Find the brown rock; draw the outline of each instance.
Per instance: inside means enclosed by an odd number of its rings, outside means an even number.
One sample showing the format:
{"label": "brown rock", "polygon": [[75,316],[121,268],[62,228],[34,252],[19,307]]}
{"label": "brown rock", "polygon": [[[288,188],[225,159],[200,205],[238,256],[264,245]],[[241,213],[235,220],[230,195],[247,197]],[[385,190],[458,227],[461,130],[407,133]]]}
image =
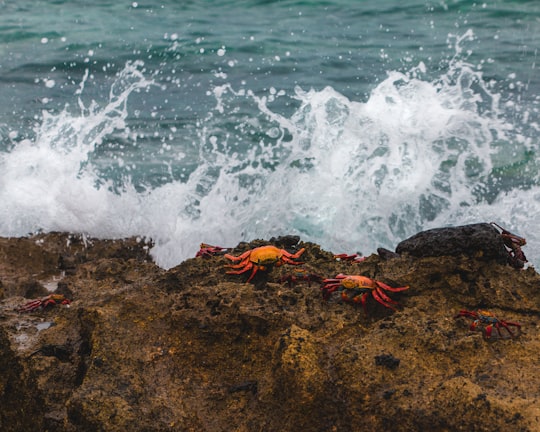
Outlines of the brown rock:
{"label": "brown rock", "polygon": [[288,400],[290,404],[301,403],[308,412],[313,408],[312,404],[324,395],[325,382],[327,376],[321,365],[323,350],[315,341],[312,333],[293,324],[282,334],[277,343],[273,355],[273,361],[272,370],[274,391],[281,400]]}
{"label": "brown rock", "polygon": [[[0,277],[4,291],[0,313],[0,431],[254,431],[331,431],[360,430],[381,431],[452,430],[491,431],[498,430],[539,431],[540,377],[537,361],[539,352],[540,276],[531,268],[522,271],[492,260],[487,262],[477,255],[423,256],[404,255],[386,260],[374,254],[361,263],[336,262],[331,254],[310,243],[291,244],[295,239],[287,237],[287,247],[306,247],[302,256],[307,272],[333,278],[337,273],[362,274],[395,286],[410,285],[410,290],[388,294],[402,305],[396,313],[369,298],[367,316],[361,308],[341,302],[337,295],[325,303],[316,284],[281,285],[279,279],[292,268],[283,266],[257,276],[254,284],[245,284],[246,275],[225,275],[226,257],[189,259],[167,272],[150,262],[147,243],[134,239],[106,241],[57,233],[22,239],[0,239]],[[485,340],[480,332],[470,332],[470,319],[453,317],[462,309],[488,308],[506,320],[520,322],[523,330],[520,338]],[[73,304],[25,314],[17,314],[14,309],[29,300],[19,288],[27,282],[72,295]],[[264,242],[239,245],[234,254]]]}

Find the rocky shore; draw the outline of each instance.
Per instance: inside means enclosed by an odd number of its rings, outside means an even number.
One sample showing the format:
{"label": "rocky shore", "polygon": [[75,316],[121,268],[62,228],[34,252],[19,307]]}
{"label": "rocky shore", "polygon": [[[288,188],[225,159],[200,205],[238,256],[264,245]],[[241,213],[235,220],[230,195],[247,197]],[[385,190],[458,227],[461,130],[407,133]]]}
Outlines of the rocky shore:
{"label": "rocky shore", "polygon": [[[506,264],[504,245],[495,229],[485,237],[467,235],[444,248],[430,233],[415,244],[373,254],[362,260],[336,260],[332,252],[322,250],[318,245],[287,238],[239,244],[231,253],[235,255],[268,243],[293,251],[306,248],[301,258],[306,273],[330,279],[340,273],[365,275],[395,287],[409,285],[409,290],[387,294],[400,305],[395,312],[368,297],[365,313],[361,305],[342,302],[338,293],[323,301],[319,281],[280,282],[298,267],[286,265],[257,273],[251,284],[245,282],[250,274],[226,275],[224,266],[231,262],[221,254],[190,259],[167,271],[155,265],[149,255],[150,245],[139,239],[101,240],[63,233],[42,234],[24,238],[0,238],[0,427],[1,431],[246,431],[531,431],[540,431],[540,275],[532,268],[518,269]],[[519,337],[499,336],[495,329],[488,340],[480,329],[471,332],[472,318],[455,316],[462,310],[486,309],[505,320],[522,324]],[[44,298],[54,291],[72,300],[71,305],[58,305],[23,313],[16,310],[32,299]]]}

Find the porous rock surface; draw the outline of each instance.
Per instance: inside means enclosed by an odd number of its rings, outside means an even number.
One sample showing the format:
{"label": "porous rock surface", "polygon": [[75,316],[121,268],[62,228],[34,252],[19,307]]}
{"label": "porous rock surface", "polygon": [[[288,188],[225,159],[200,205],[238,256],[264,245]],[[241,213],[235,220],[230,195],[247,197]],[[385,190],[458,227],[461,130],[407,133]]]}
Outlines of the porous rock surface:
{"label": "porous rock surface", "polygon": [[503,240],[498,230],[490,224],[486,223],[479,223],[455,227],[446,227],[427,230],[419,233],[399,243],[396,248],[396,253],[401,254],[406,253],[412,256],[418,257],[437,256],[449,256],[465,255],[477,259],[503,263],[507,262],[508,257]]}
{"label": "porous rock surface", "polygon": [[[368,275],[393,286],[410,285],[410,290],[388,294],[402,305],[396,313],[369,298],[367,315],[360,306],[342,303],[336,294],[328,302],[322,301],[319,283],[280,284],[280,278],[295,269],[286,265],[258,275],[247,285],[247,275],[227,275],[223,266],[230,262],[223,256],[190,259],[167,271],[152,263],[147,243],[138,239],[100,240],[66,234],[54,233],[14,239],[0,238],[0,430],[5,431],[363,431],[540,431],[540,374],[539,363],[540,277],[533,268],[519,271],[498,260],[461,254],[417,257],[407,254],[388,260],[372,254],[363,262],[336,261],[331,253],[314,244],[300,242],[307,272],[330,278],[339,273]],[[520,337],[484,340],[482,333],[469,331],[470,319],[454,317],[461,309],[487,308],[502,318],[523,324]],[[74,300],[70,307],[60,306],[21,315],[15,309],[31,299],[42,297],[55,289]],[[268,242],[256,241],[236,247],[234,255]]]}

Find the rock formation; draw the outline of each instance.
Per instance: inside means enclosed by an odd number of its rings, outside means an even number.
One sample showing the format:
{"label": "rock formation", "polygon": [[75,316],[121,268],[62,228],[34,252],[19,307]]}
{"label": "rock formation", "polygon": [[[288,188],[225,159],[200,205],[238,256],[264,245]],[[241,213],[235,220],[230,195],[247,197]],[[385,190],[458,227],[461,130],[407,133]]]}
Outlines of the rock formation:
{"label": "rock formation", "polygon": [[[394,286],[410,285],[410,290],[388,294],[402,306],[397,313],[369,298],[366,315],[361,306],[342,302],[337,294],[323,302],[318,283],[281,284],[280,278],[296,269],[286,265],[258,273],[251,284],[244,283],[248,275],[226,275],[224,266],[230,262],[221,255],[189,259],[168,271],[153,264],[147,243],[139,239],[101,240],[66,234],[54,233],[0,241],[0,430],[7,431],[321,431],[540,431],[540,373],[539,362],[540,277],[531,266],[523,271],[508,266],[500,256],[479,254],[476,242],[460,252],[414,254],[402,248],[389,260],[374,253],[361,262],[335,261],[333,254],[312,243],[287,241],[279,247],[306,247],[302,258],[306,271],[328,279],[339,273],[364,275]],[[516,338],[494,336],[486,341],[481,331],[470,331],[470,318],[454,318],[461,309],[473,310],[487,308],[503,319],[521,323],[523,332]],[[57,306],[20,314],[15,310],[31,299],[45,297],[54,290],[74,300],[70,306]],[[242,243],[232,253],[237,254],[268,242]]]}

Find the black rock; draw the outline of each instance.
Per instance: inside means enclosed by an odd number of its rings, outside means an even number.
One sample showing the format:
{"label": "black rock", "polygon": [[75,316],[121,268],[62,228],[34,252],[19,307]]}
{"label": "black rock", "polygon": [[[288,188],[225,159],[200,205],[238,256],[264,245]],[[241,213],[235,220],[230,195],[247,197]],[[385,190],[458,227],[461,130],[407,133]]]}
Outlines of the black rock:
{"label": "black rock", "polygon": [[387,249],[380,247],[376,249],[378,250],[377,251],[378,255],[385,260],[387,260],[400,257],[398,256],[400,255],[396,253]]}
{"label": "black rock", "polygon": [[295,249],[300,240],[300,237],[295,235],[284,235],[286,236],[273,237],[270,239],[270,243],[274,244],[278,247],[284,248],[287,249]]}
{"label": "black rock", "polygon": [[396,369],[399,365],[400,363],[400,359],[393,356],[394,355],[388,354],[382,354],[375,357],[375,364],[378,366],[382,366],[392,370]]}
{"label": "black rock", "polygon": [[503,239],[498,230],[489,223],[480,223],[455,227],[439,228],[429,230],[421,232],[399,243],[396,249],[396,253],[400,254],[407,254],[416,257],[445,256],[455,256],[464,255],[483,260],[490,261],[494,261],[503,264],[507,262],[508,254],[504,244]]}

